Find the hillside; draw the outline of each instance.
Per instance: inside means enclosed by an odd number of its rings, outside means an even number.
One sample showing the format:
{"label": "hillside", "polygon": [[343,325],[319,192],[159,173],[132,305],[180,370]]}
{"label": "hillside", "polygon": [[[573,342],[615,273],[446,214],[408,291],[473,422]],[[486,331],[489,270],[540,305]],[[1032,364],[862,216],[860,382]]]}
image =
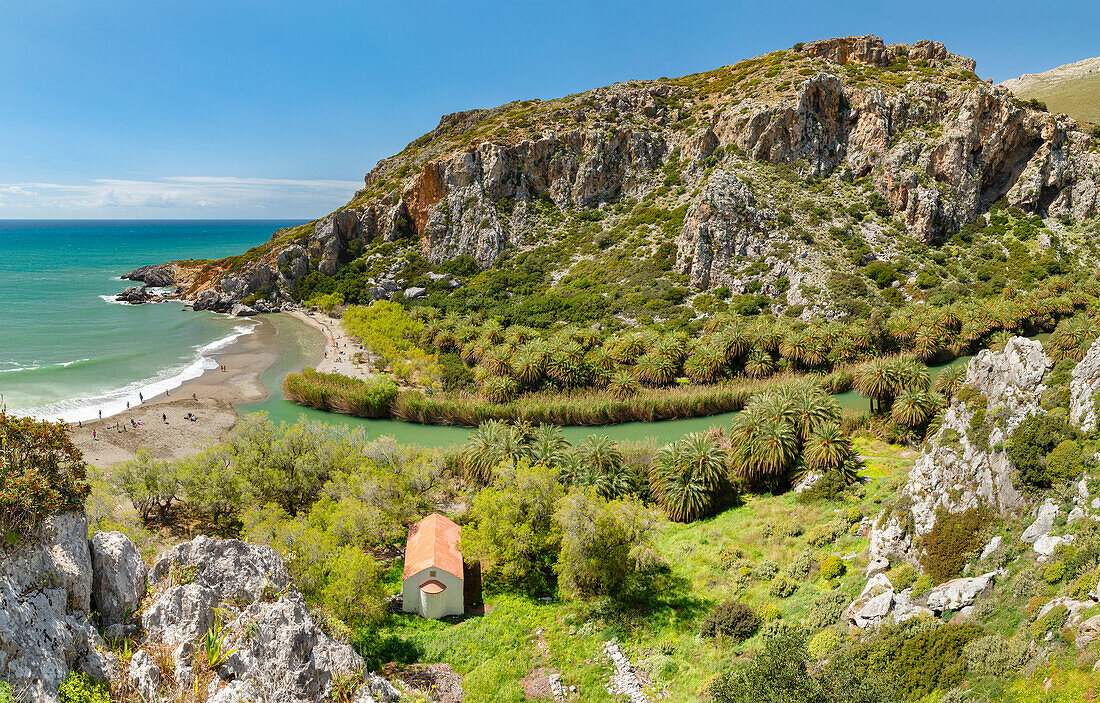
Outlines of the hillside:
{"label": "hillside", "polygon": [[1000,84],[1022,98],[1040,100],[1053,112],[1066,114],[1082,123],[1100,124],[1100,56],[1065,65],[1037,74],[1026,74],[1018,78],[1005,81]]}
{"label": "hillside", "polygon": [[[1014,278],[1051,257],[1079,263],[1093,260],[1089,218],[1097,211],[1100,158],[1096,138],[978,78],[975,63],[932,41],[890,45],[871,35],[810,42],[696,75],[617,84],[549,101],[530,100],[443,116],[437,127],[373,168],[351,203],[316,222],[275,233],[271,241],[233,258],[180,262],[132,271],[131,278],[154,284],[176,284],[197,309],[228,311],[243,302],[258,309],[333,292],[350,304],[383,298],[412,299],[451,311],[577,322],[688,319],[721,309],[760,310],[797,317],[857,315],[877,306],[990,294],[974,282]],[[1000,228],[985,233],[984,213],[1008,205],[1026,228],[1007,249]],[[1007,264],[1010,255],[1026,258],[1023,266]],[[896,284],[878,274],[891,267]]]}

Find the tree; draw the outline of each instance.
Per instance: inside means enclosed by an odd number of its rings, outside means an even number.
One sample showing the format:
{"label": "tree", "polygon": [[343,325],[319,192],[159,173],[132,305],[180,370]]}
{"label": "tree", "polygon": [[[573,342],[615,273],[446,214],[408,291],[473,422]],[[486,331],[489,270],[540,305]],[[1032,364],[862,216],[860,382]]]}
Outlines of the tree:
{"label": "tree", "polygon": [[115,472],[115,481],[119,490],[129,498],[142,521],[148,523],[156,516],[162,524],[166,522],[169,509],[177,501],[181,486],[177,466],[172,462],[155,460],[149,452],[143,449],[139,451],[136,458],[122,464]]}
{"label": "tree", "polygon": [[519,588],[533,596],[552,592],[555,581],[554,567],[560,542],[560,528],[554,517],[555,507],[566,491],[558,481],[556,468],[541,463],[531,464],[521,460],[515,467],[507,466],[502,469],[494,485],[485,487],[474,497],[469,510],[470,522],[463,527],[461,548],[465,555],[479,560],[488,580]]}
{"label": "tree", "polygon": [[[400,304],[390,301],[374,301],[369,306],[349,308],[344,314],[342,325],[351,335],[359,339],[366,348],[378,356],[383,366],[391,369],[396,377],[406,381],[415,380],[430,385],[439,375],[438,360],[434,354],[428,354],[416,346],[423,329],[423,323],[412,318]],[[498,344],[501,340],[497,337],[492,344]]]}
{"label": "tree", "polygon": [[0,408],[0,538],[3,544],[12,545],[33,533],[42,519],[54,512],[81,510],[91,489],[86,480],[87,466],[80,451],[69,438],[67,426],[62,422],[52,423],[8,415],[5,409]]}
{"label": "tree", "polygon": [[651,471],[651,491],[659,506],[671,520],[679,522],[690,522],[710,514],[720,503],[729,488],[726,476],[726,454],[713,438],[702,432],[690,434],[661,448],[655,458]]}
{"label": "tree", "polygon": [[808,440],[805,447],[805,456],[806,464],[812,468],[823,471],[833,468],[838,468],[852,455],[852,448],[850,440],[834,422],[820,426],[815,431]]}
{"label": "tree", "polygon": [[561,529],[561,550],[556,568],[559,578],[559,586],[564,593],[578,597],[588,597],[604,595],[624,597],[644,588],[660,563],[653,544],[659,523],[658,515],[634,499],[608,501],[602,498],[591,488],[571,492],[558,502],[555,517]]}
{"label": "tree", "polygon": [[529,426],[512,426],[500,421],[490,420],[480,425],[469,436],[461,451],[462,461],[466,480],[477,485],[487,485],[492,482],[494,468],[503,463],[515,463],[522,459],[531,459],[531,451],[526,434],[529,430]]}

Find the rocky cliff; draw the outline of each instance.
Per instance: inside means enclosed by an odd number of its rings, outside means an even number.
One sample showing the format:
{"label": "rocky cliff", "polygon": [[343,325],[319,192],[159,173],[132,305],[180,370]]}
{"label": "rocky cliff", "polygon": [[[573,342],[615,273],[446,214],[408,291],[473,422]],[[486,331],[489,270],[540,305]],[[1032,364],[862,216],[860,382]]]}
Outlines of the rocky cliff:
{"label": "rocky cliff", "polygon": [[[338,687],[359,703],[396,700],[400,693],[383,679],[363,673],[363,661],[349,645],[332,640],[315,622],[277,554],[269,548],[201,536],[159,554],[150,570],[128,538],[117,532],[98,533],[89,541],[84,514],[69,513],[50,516],[35,538],[15,550],[0,552],[0,680],[10,683],[22,701],[58,702],[57,689],[72,669],[112,683],[113,690],[146,702],[192,700],[197,690],[211,703],[266,701],[270,703],[305,703],[331,700]],[[211,650],[204,643],[212,637],[217,644]]]}
{"label": "rocky cliff", "polygon": [[[848,225],[879,254],[890,249],[883,219],[851,223],[843,212],[868,201],[900,231],[924,243],[949,235],[1000,200],[1042,217],[1085,218],[1100,206],[1100,160],[1093,137],[1078,131],[1076,122],[1032,108],[1004,89],[978,80],[973,60],[951,54],[937,41],[892,46],[871,35],[813,42],[686,78],[622,83],[551,101],[527,101],[450,115],[399,154],[379,162],[349,205],[315,222],[276,233],[271,241],[238,257],[212,262],[180,262],[136,270],[128,277],[155,285],[174,284],[200,308],[227,310],[238,300],[265,298],[275,303],[295,298],[312,272],[328,277],[357,260],[379,297],[391,295],[381,282],[403,283],[401,266],[386,266],[403,246],[433,266],[466,255],[485,268],[507,252],[563,243],[573,233],[555,225],[565,212],[602,211],[601,232],[644,235],[644,246],[614,243],[624,256],[642,256],[670,241],[675,245],[675,266],[698,290],[724,286],[739,292],[748,284],[744,268],[758,262],[775,273],[761,278],[766,286],[782,275],[800,282],[809,270],[835,268],[824,232]],[[678,217],[672,230],[657,231],[628,217],[616,218],[611,203],[640,201]],[[564,257],[555,263],[564,271],[577,259]],[[824,178],[835,184],[824,192],[816,184]],[[808,244],[806,230],[814,231],[818,244]],[[833,210],[807,218],[806,210]],[[384,261],[369,258],[374,249]]]}

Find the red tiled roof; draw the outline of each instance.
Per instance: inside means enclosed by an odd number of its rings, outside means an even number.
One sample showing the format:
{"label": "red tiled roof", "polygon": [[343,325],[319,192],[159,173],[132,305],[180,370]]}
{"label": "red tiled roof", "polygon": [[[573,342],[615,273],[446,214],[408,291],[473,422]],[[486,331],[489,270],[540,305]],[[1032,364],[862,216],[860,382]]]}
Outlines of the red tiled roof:
{"label": "red tiled roof", "polygon": [[431,579],[420,585],[420,590],[429,594],[436,594],[441,593],[446,590],[446,585],[436,579]]}
{"label": "red tiled roof", "polygon": [[433,513],[410,527],[406,550],[403,577],[406,578],[425,569],[434,568],[443,570],[461,579],[464,577],[462,556],[458,549],[460,527],[452,521],[439,513]]}

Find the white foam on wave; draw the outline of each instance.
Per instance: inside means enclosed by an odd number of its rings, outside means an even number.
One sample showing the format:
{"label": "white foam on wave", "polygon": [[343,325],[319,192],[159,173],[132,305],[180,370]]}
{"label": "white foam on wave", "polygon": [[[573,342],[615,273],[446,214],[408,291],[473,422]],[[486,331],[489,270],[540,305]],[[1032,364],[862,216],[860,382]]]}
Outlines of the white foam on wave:
{"label": "white foam on wave", "polygon": [[30,366],[16,366],[8,368],[0,368],[0,373],[6,373],[24,371],[33,371],[51,366],[56,367],[67,367],[79,363],[88,361],[91,359],[85,358],[63,362],[59,362],[52,364],[41,364],[37,362]]}
{"label": "white foam on wave", "polygon": [[[98,395],[65,400],[38,407],[14,411],[19,415],[36,417],[48,420],[60,419],[69,423],[97,419],[101,410],[103,418],[126,411],[128,401],[131,408],[140,404],[139,393],[148,401],[177,388],[187,381],[200,377],[207,371],[218,367],[218,362],[208,355],[227,347],[241,337],[251,333],[258,325],[254,323],[249,325],[237,325],[229,335],[197,348],[195,357],[187,364],[166,369],[156,375]],[[62,364],[66,366],[84,359]]]}

